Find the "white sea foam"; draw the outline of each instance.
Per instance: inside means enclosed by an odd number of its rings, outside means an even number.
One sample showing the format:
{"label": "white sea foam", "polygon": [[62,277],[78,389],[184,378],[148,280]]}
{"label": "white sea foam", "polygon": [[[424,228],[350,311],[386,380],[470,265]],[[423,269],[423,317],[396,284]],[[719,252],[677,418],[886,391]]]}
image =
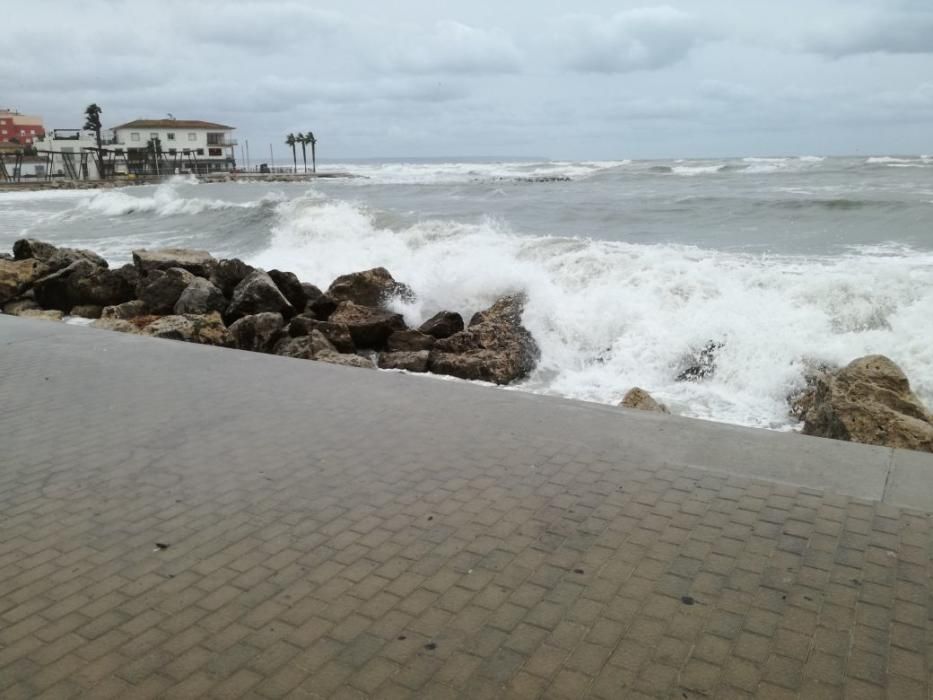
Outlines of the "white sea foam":
{"label": "white sea foam", "polygon": [[[760,257],[669,245],[639,245],[571,238],[518,236],[493,219],[476,225],[432,220],[397,230],[379,226],[375,215],[346,201],[303,198],[278,205],[278,219],[269,248],[250,261],[260,266],[294,270],[304,279],[323,286],[342,272],[383,265],[416,290],[418,300],[398,307],[414,325],[443,308],[470,314],[506,292],[527,292],[525,322],[542,347],[540,366],[522,389],[615,404],[633,384],[647,388],[682,414],[740,424],[777,428],[789,428],[784,397],[801,383],[802,368],[808,359],[841,364],[866,353],[886,353],[904,368],[921,397],[933,404],[933,326],[927,319],[933,304],[933,255],[899,247],[867,251],[855,250],[841,257]],[[712,340],[724,342],[714,378],[698,384],[674,381],[686,353]]]}
{"label": "white sea foam", "polygon": [[706,165],[677,165],[672,168],[672,172],[677,175],[684,176],[695,176],[718,173],[723,171],[728,166],[725,162],[720,164]]}
{"label": "white sea foam", "polygon": [[197,181],[188,180],[183,178],[175,178],[157,187],[148,195],[135,192],[128,188],[97,191],[81,201],[71,213],[83,211],[110,217],[116,217],[140,213],[152,213],[158,216],[192,215],[207,211],[235,208],[249,209],[285,200],[283,195],[271,193],[258,200],[243,202],[233,202],[225,200],[184,197],[180,189],[185,186],[196,185]]}
{"label": "white sea foam", "polygon": [[553,178],[568,179],[582,179],[606,170],[630,164],[629,160],[617,161],[586,161],[580,162],[558,161],[474,162],[374,163],[333,164],[328,168],[349,171],[366,179],[353,181],[349,184],[365,184],[373,182],[384,184],[449,184],[506,180],[516,181]]}

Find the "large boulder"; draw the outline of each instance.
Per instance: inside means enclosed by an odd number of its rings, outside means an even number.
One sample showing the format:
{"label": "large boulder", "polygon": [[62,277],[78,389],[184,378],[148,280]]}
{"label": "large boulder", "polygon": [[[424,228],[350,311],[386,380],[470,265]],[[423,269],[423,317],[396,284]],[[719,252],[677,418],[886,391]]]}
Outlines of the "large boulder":
{"label": "large boulder", "polygon": [[59,310],[28,309],[20,312],[18,315],[24,318],[31,318],[41,320],[46,320],[61,321],[63,318],[63,312]]}
{"label": "large boulder", "polygon": [[420,331],[412,330],[401,330],[393,333],[388,339],[386,349],[390,352],[415,352],[432,349],[436,342],[436,338]]}
{"label": "large boulder", "polygon": [[229,347],[233,345],[230,334],[218,312],[205,315],[199,315],[189,314],[164,316],[153,321],[141,329],[141,333],[149,336],[216,346]]}
{"label": "large boulder", "polygon": [[63,247],[57,247],[51,244],[33,239],[20,239],[14,243],[13,250],[15,260],[36,259],[44,264],[48,272],[53,272],[64,268],[78,260],[87,260],[99,267],[104,268],[108,267],[107,261],[96,253],[88,250]]}
{"label": "large boulder", "polygon": [[69,315],[82,318],[93,319],[99,319],[102,314],[102,307],[99,305],[76,305],[70,310]]}
{"label": "large boulder", "polygon": [[76,305],[87,305],[106,306],[117,305],[133,299],[136,290],[122,269],[115,270],[99,267],[90,274],[73,278],[72,293],[72,302]]}
{"label": "large boulder", "polygon": [[349,301],[362,306],[378,307],[392,297],[411,298],[412,294],[408,286],[396,281],[384,267],[378,267],[372,269],[343,275],[334,280],[327,291],[328,295],[338,302]]}
{"label": "large boulder", "polygon": [[309,300],[305,308],[305,312],[313,314],[318,320],[328,320],[330,316],[336,309],[338,305],[338,301],[325,292],[314,298],[309,296]]}
{"label": "large boulder", "polygon": [[268,273],[270,277],[278,288],[296,311],[300,312],[304,310],[308,300],[302,284],[294,273],[272,269]]}
{"label": "large boulder", "polygon": [[137,297],[144,302],[152,314],[171,314],[182,293],[198,278],[190,272],[182,268],[171,268],[164,270],[154,269],[141,279],[137,288]]}
{"label": "large boulder", "polygon": [[438,340],[435,344],[430,356],[429,369],[432,373],[445,374],[465,379],[489,381],[498,384],[506,384],[526,376],[535,367],[539,353],[538,347],[530,333],[520,322],[525,300],[520,296],[508,296],[500,299],[488,309],[474,315],[468,328],[447,338]]}
{"label": "large boulder", "polygon": [[459,313],[446,311],[441,311],[433,316],[422,324],[418,330],[422,333],[441,339],[446,338],[458,332],[464,330],[464,322],[462,317]]}
{"label": "large boulder", "polygon": [[40,305],[32,299],[17,299],[19,300],[10,301],[2,305],[2,310],[4,314],[17,316],[27,311],[37,311],[42,310]]}
{"label": "large boulder", "polygon": [[219,288],[226,297],[230,297],[237,286],[242,280],[256,269],[237,258],[231,259],[223,259],[217,262],[210,276],[210,280],[215,286]]}
{"label": "large boulder", "polygon": [[430,352],[427,350],[420,351],[406,352],[398,352],[380,353],[378,360],[378,366],[383,369],[393,369],[424,373],[428,370]]}
{"label": "large boulder", "polygon": [[272,352],[276,343],[283,333],[284,320],[281,313],[267,312],[242,317],[229,327],[229,332],[233,340],[234,346],[239,349],[257,352]]}
{"label": "large boulder", "polygon": [[320,331],[313,330],[309,335],[293,338],[284,338],[276,345],[275,354],[300,359],[313,359],[321,353],[337,353],[336,349]]}
{"label": "large boulder", "polygon": [[329,323],[346,325],[353,340],[354,345],[358,348],[382,349],[388,339],[394,332],[405,329],[403,317],[399,314],[380,308],[360,305],[350,301],[342,301],[329,318]]}
{"label": "large boulder", "polygon": [[139,334],[140,330],[136,325],[127,320],[115,318],[102,318],[94,321],[89,325],[95,328],[133,334]]}
{"label": "large boulder", "polygon": [[144,301],[137,299],[113,306],[108,306],[103,308],[101,314],[101,319],[112,319],[127,320],[142,316],[149,314],[149,310]]}
{"label": "large boulder", "polygon": [[807,408],[803,417],[805,434],[869,444],[923,451],[933,452],[933,416],[912,391],[907,377],[893,361],[883,355],[869,355],[855,360],[842,369],[816,374],[811,381],[812,399],[804,402]]}
{"label": "large boulder", "polygon": [[174,305],[174,314],[207,314],[215,312],[221,313],[225,311],[228,303],[221,290],[208,280],[200,277],[195,277],[181,293]]}
{"label": "large boulder", "polygon": [[312,331],[316,330],[323,334],[334,346],[338,352],[347,353],[353,353],[356,348],[349,330],[346,324],[317,320],[313,315],[305,313],[292,318],[288,327],[288,334],[292,337],[299,337],[309,335]]}
{"label": "large boulder", "polygon": [[295,309],[274,283],[272,279],[265,271],[256,269],[245,277],[236,287],[233,292],[231,301],[226,311],[226,317],[232,322],[244,316],[265,312],[281,313],[286,319],[294,315]]}
{"label": "large boulder", "polygon": [[370,369],[374,369],[374,365],[371,359],[354,354],[345,354],[329,351],[324,351],[316,354],[313,359],[323,362],[340,365]]}
{"label": "large boulder", "polygon": [[619,405],[623,407],[666,414],[670,412],[666,406],[653,398],[650,393],[645,390],[638,387],[634,387],[627,392]]}
{"label": "large boulder", "polygon": [[318,299],[323,296],[323,292],[315,285],[308,283],[299,283],[305,296],[306,301],[306,305]]}
{"label": "large boulder", "polygon": [[209,277],[217,263],[216,259],[207,251],[177,248],[148,249],[137,250],[132,252],[133,261],[141,275],[146,275],[156,270],[166,270],[174,268],[182,268],[199,277]]}
{"label": "large boulder", "polygon": [[46,275],[49,270],[41,262],[35,259],[25,259],[16,261],[0,260],[0,305],[14,299],[39,279]]}
{"label": "large boulder", "polygon": [[82,258],[59,270],[36,281],[33,286],[34,298],[43,308],[52,309],[68,312],[72,306],[82,302],[78,299],[76,290],[81,279],[89,277],[101,268],[89,260]]}

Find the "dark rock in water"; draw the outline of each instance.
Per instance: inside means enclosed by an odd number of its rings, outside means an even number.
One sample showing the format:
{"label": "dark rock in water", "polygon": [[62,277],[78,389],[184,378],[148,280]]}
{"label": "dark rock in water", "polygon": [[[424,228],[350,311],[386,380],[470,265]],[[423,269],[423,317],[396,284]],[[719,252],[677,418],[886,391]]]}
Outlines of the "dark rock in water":
{"label": "dark rock in water", "polygon": [[393,332],[405,329],[404,321],[401,315],[381,308],[359,305],[351,301],[345,301],[340,303],[337,309],[329,318],[330,323],[344,324],[348,329],[356,347],[361,348],[380,349],[384,347],[388,338]]}
{"label": "dark rock in water", "polygon": [[387,351],[392,352],[414,352],[432,349],[436,341],[435,337],[419,331],[411,330],[401,330],[393,333],[388,339],[386,347]]}
{"label": "dark rock in water", "polygon": [[79,260],[88,260],[98,267],[107,268],[108,264],[105,259],[93,252],[88,250],[68,248],[64,247],[60,248],[48,243],[32,239],[20,239],[14,243],[13,250],[15,260],[35,259],[43,263],[49,273],[62,269]]}
{"label": "dark rock in water", "polygon": [[324,351],[315,355],[314,359],[318,361],[347,366],[370,369],[374,369],[374,364],[370,359],[354,354],[345,354],[328,351]]}
{"label": "dark rock in water", "polygon": [[463,319],[459,313],[446,311],[441,311],[423,323],[419,331],[439,339],[446,338],[465,329]]}
{"label": "dark rock in water", "polygon": [[242,317],[230,326],[228,330],[236,348],[257,352],[272,352],[283,332],[284,320],[281,314],[273,312],[264,312],[258,314]]}
{"label": "dark rock in water", "polygon": [[330,316],[336,309],[338,305],[338,301],[328,294],[322,293],[321,295],[309,301],[305,308],[306,311],[314,314],[317,319],[324,320],[328,320]]}
{"label": "dark rock in water", "polygon": [[79,259],[65,267],[36,281],[33,286],[36,301],[44,308],[68,312],[77,302],[75,288],[79,280],[92,274],[99,269],[97,265],[86,259]]}
{"label": "dark rock in water", "polygon": [[239,283],[256,269],[239,259],[233,259],[223,259],[217,262],[210,276],[210,281],[221,290],[226,297],[230,297]]}
{"label": "dark rock in water", "polygon": [[192,273],[182,268],[170,268],[166,270],[153,270],[140,280],[137,290],[137,297],[144,302],[152,314],[171,314],[182,293],[197,279]]}
{"label": "dark rock in water", "polygon": [[278,288],[297,312],[300,312],[304,310],[308,300],[303,287],[298,278],[294,273],[275,270],[270,270],[268,274]]}
{"label": "dark rock in water", "polygon": [[402,352],[380,353],[378,360],[378,366],[383,369],[396,369],[422,373],[427,372],[430,352],[426,350],[410,352]]}
{"label": "dark rock in water", "polygon": [[134,264],[142,275],[147,275],[154,270],[167,270],[173,268],[181,268],[196,276],[209,278],[217,263],[216,259],[207,251],[177,248],[148,249],[132,251]]}
{"label": "dark rock in water", "polygon": [[499,300],[488,309],[475,315],[468,328],[445,339],[438,339],[430,355],[429,370],[434,373],[447,374],[465,379],[489,381],[499,384],[507,384],[523,377],[533,370],[539,356],[538,346],[531,335],[520,321],[525,299],[519,296],[508,296]]}
{"label": "dark rock in water", "polygon": [[397,282],[385,268],[379,267],[369,270],[343,275],[334,280],[328,290],[329,296],[339,302],[349,301],[362,306],[379,307],[392,297],[413,298],[411,290],[407,285]]}
{"label": "dark rock in water", "polygon": [[274,312],[282,314],[286,318],[290,318],[294,315],[295,310],[275,284],[270,276],[264,271],[257,269],[248,275],[238,284],[233,293],[231,302],[226,310],[226,316],[231,322],[244,316],[265,312]]}
{"label": "dark rock in water", "polygon": [[200,277],[195,277],[182,292],[174,306],[174,314],[207,314],[215,312],[221,313],[225,311],[228,303],[221,290],[208,280]]}
{"label": "dark rock in water", "polygon": [[676,381],[699,381],[713,375],[716,369],[716,352],[724,346],[722,342],[710,341],[700,349],[695,351],[686,357],[682,365],[683,369],[676,376]]}
{"label": "dark rock in water", "polygon": [[72,316],[90,319],[99,319],[102,314],[102,307],[99,305],[79,305],[72,307],[69,313]]}
{"label": "dark rock in water", "polygon": [[133,299],[135,294],[134,288],[121,270],[115,270],[99,267],[87,276],[72,277],[73,282],[71,291],[72,303],[76,305],[87,305],[108,306],[120,304]]}
{"label": "dark rock in water", "polygon": [[104,307],[101,314],[101,319],[115,319],[126,320],[149,314],[149,309],[143,301],[137,299],[117,305]]}
{"label": "dark rock in water", "polygon": [[29,287],[48,273],[48,269],[36,259],[26,259],[17,261],[0,260],[0,305],[16,298]]}
{"label": "dark rock in water", "polygon": [[870,355],[855,360],[840,370],[814,374],[809,397],[800,403],[805,407],[803,433],[810,435],[897,448],[933,452],[933,415],[914,394],[903,371],[889,358],[879,355]]}
{"label": "dark rock in water", "polygon": [[623,407],[658,413],[668,413],[670,412],[664,404],[657,401],[646,391],[638,387],[634,387],[625,394],[622,401],[619,405]]}
{"label": "dark rock in water", "polygon": [[309,335],[295,338],[283,338],[276,346],[274,354],[301,359],[313,359],[317,355],[323,352],[328,353],[335,353],[336,351],[334,347],[323,334],[314,329]]}
{"label": "dark rock in water", "polygon": [[226,347],[232,347],[232,339],[219,313],[204,315],[196,315],[190,314],[165,316],[157,319],[142,328],[140,333],[154,337]]}

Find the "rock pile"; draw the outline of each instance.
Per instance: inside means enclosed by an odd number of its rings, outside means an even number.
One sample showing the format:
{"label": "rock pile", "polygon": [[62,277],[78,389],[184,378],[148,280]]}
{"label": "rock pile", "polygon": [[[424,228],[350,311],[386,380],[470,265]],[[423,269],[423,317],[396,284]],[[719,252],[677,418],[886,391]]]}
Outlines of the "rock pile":
{"label": "rock pile", "polygon": [[26,239],[15,242],[12,259],[0,256],[0,305],[4,313],[60,319],[64,314],[94,319],[93,326],[119,331],[346,365],[427,372],[505,384],[521,379],[535,367],[539,352],[535,341],[522,324],[523,298],[515,296],[503,297],[489,308],[475,314],[467,327],[458,313],[442,311],[416,329],[409,329],[402,316],[386,307],[392,299],[414,299],[414,292],[381,267],[340,276],[324,292],[287,271],[256,269],[237,259],[218,260],[206,251],[169,248],[133,251],[133,263],[114,269],[96,253]]}

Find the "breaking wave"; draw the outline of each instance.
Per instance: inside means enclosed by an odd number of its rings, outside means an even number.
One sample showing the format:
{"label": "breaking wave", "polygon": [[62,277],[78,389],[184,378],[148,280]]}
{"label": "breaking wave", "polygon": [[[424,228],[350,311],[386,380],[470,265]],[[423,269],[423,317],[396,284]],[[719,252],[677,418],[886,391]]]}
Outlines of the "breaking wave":
{"label": "breaking wave", "polygon": [[198,185],[197,181],[183,178],[175,178],[156,187],[150,196],[143,194],[131,194],[132,189],[100,190],[80,202],[71,213],[87,212],[110,217],[117,217],[143,213],[159,216],[197,215],[203,212],[230,209],[252,209],[275,204],[285,200],[284,196],[271,193],[258,200],[243,202],[233,202],[225,200],[190,197],[183,196],[180,188]]}
{"label": "breaking wave", "polygon": [[[519,389],[614,404],[634,385],[645,387],[680,414],[739,424],[782,429],[790,427],[784,398],[802,383],[802,370],[808,360],[842,364],[862,354],[881,352],[900,363],[925,401],[933,401],[933,326],[927,319],[933,304],[933,255],[901,247],[876,247],[869,252],[853,249],[841,256],[759,256],[672,245],[642,245],[577,238],[518,235],[496,219],[471,224],[436,220],[392,228],[381,214],[344,200],[313,197],[280,203],[270,245],[250,259],[256,265],[294,270],[305,280],[325,286],[340,273],[382,265],[415,289],[417,301],[397,307],[414,326],[442,308],[469,314],[505,293],[524,292],[529,296],[524,321],[542,347],[539,367]],[[717,356],[718,369],[712,378],[698,383],[674,381],[685,354],[712,340],[724,343]]]}

